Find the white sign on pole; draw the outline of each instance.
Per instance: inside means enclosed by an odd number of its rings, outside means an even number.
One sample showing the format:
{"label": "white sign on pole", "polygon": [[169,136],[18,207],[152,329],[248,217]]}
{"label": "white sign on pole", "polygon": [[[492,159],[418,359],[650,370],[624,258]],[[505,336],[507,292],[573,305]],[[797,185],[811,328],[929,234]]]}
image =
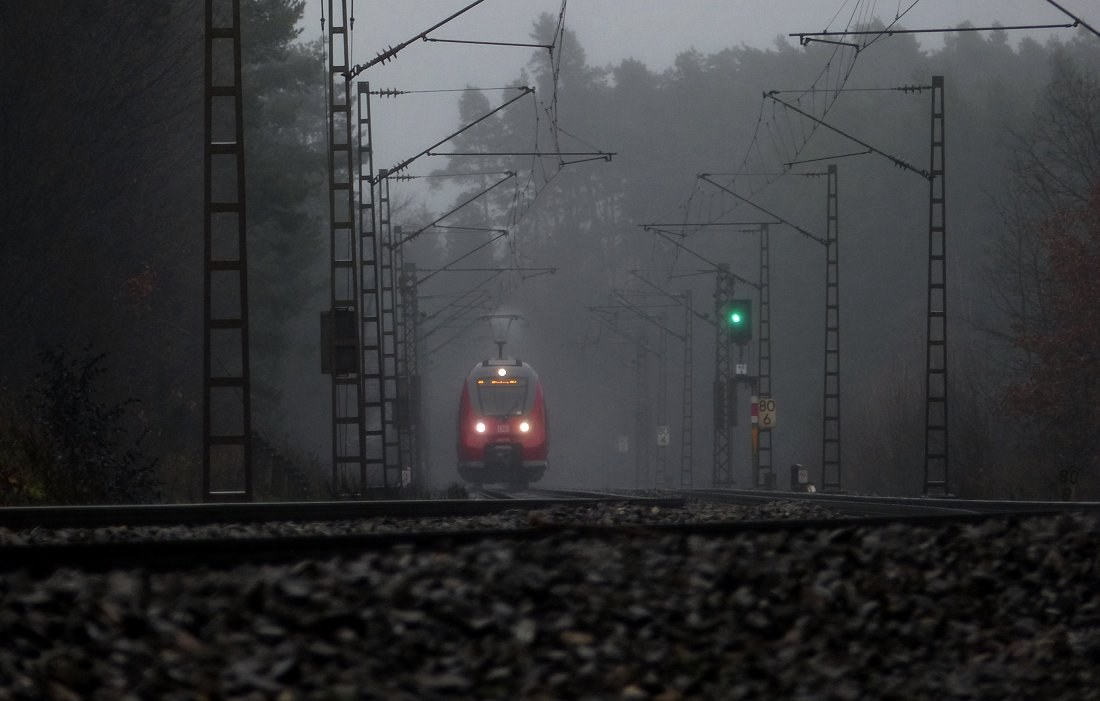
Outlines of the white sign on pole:
{"label": "white sign on pole", "polygon": [[774,398],[761,396],[758,400],[759,424],[761,428],[769,429],[775,427],[777,423],[777,416],[776,403]]}

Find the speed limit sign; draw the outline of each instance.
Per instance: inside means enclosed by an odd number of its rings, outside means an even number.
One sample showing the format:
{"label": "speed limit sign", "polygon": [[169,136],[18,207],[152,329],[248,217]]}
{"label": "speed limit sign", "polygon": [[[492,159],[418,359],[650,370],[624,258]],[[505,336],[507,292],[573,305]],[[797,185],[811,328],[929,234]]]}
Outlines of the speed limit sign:
{"label": "speed limit sign", "polygon": [[777,423],[777,418],[776,403],[774,398],[762,396],[758,398],[758,408],[759,424],[761,428],[767,429],[774,428]]}

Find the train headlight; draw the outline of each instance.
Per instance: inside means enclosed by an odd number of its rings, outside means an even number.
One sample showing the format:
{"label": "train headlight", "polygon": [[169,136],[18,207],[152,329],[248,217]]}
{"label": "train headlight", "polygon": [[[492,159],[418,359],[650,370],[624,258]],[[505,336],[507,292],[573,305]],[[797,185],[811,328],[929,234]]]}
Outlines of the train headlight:
{"label": "train headlight", "polygon": [[506,376],[507,372],[505,368],[499,368],[497,372],[498,376],[502,377]]}
{"label": "train headlight", "polygon": [[526,421],[522,421],[519,426],[521,432],[525,433],[530,431],[530,424]]}
{"label": "train headlight", "polygon": [[475,426],[475,430],[479,433],[485,433],[486,429],[486,425],[483,421],[478,421]]}

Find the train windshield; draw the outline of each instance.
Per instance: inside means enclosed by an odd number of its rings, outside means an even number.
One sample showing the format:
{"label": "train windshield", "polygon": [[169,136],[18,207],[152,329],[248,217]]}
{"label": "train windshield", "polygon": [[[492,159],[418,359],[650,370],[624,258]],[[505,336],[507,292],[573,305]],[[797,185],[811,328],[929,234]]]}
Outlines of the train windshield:
{"label": "train windshield", "polygon": [[527,388],[527,378],[519,378],[511,377],[504,379],[479,379],[476,384],[481,413],[487,416],[517,416],[523,413],[526,404]]}

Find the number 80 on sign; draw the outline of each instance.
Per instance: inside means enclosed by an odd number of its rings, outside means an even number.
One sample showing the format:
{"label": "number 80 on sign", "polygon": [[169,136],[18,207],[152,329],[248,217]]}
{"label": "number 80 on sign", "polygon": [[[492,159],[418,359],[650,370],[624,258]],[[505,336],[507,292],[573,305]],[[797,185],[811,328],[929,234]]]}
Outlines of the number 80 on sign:
{"label": "number 80 on sign", "polygon": [[776,402],[774,398],[765,396],[753,397],[751,410],[752,418],[752,423],[757,424],[760,428],[767,429],[774,428],[777,424],[777,417]]}

